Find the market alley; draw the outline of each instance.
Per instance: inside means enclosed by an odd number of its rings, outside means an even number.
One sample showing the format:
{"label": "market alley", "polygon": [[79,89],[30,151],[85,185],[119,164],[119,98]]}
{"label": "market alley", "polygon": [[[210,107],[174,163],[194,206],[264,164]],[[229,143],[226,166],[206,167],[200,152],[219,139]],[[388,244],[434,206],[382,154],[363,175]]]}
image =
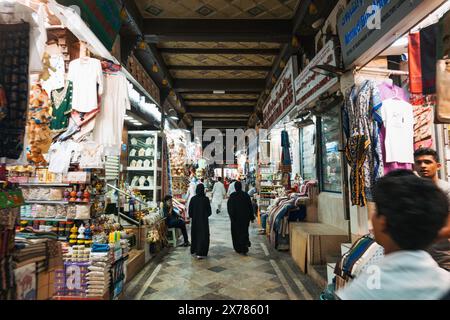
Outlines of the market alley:
{"label": "market alley", "polygon": [[310,277],[301,274],[288,252],[279,252],[272,250],[268,244],[264,235],[258,235],[256,224],[252,224],[250,228],[250,239],[252,244],[248,256],[242,256],[234,252],[231,241],[230,222],[227,212],[224,208],[220,214],[213,214],[210,218],[211,243],[208,258],[204,260],[198,260],[191,256],[189,248],[183,247],[171,248],[166,255],[156,258],[133,279],[126,288],[126,299],[135,300],[238,300],[266,299],[271,300],[305,300],[318,299],[321,290]]}

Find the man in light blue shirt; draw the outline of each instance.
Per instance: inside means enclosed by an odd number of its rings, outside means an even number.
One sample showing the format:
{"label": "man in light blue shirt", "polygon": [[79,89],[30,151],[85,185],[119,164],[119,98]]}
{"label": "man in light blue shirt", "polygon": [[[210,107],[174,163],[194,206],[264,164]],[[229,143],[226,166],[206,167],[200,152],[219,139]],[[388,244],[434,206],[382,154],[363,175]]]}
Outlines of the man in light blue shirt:
{"label": "man in light blue shirt", "polygon": [[408,175],[396,175],[395,171],[378,180],[374,188],[374,196],[377,212],[373,215],[372,220],[374,234],[376,242],[384,247],[385,256],[380,263],[370,266],[367,270],[336,293],[341,300],[432,300],[443,299],[450,291],[450,273],[439,266],[426,250],[431,245],[446,222],[449,210],[447,195],[443,192],[431,181],[417,177],[410,170]]}

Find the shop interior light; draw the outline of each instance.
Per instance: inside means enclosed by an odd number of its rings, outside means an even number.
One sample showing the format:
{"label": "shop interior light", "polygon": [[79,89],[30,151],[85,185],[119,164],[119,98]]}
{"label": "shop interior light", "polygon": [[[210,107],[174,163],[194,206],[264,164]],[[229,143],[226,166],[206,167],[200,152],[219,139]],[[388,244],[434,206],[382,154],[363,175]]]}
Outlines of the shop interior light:
{"label": "shop interior light", "polygon": [[215,90],[214,89],[213,94],[225,94],[225,91],[223,90]]}

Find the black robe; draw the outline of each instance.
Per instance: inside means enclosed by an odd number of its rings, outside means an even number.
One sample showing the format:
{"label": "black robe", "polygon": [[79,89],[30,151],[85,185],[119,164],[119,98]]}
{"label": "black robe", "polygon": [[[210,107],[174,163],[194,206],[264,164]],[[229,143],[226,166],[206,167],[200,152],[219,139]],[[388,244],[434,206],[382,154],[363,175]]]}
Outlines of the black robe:
{"label": "black robe", "polygon": [[249,234],[248,228],[249,228],[250,221],[254,221],[255,217],[253,213],[253,207],[250,196],[246,193],[242,191],[238,191],[231,194],[227,203],[228,212],[230,217],[231,223],[231,230],[232,236],[233,246],[236,252],[241,253],[247,253],[250,245]]}
{"label": "black robe", "polygon": [[199,256],[207,256],[210,242],[209,221],[208,219],[211,214],[211,208],[209,199],[203,194],[201,195],[197,195],[192,198],[189,205],[189,215],[192,220],[191,233],[191,254],[195,254]]}

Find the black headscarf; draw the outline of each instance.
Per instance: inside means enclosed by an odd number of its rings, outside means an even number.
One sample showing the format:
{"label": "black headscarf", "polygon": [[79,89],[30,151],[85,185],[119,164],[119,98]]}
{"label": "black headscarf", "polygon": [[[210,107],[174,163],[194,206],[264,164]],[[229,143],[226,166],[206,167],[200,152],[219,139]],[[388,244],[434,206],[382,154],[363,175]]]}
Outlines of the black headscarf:
{"label": "black headscarf", "polygon": [[234,184],[235,191],[238,192],[242,191],[242,185],[240,181],[236,181]]}
{"label": "black headscarf", "polygon": [[204,184],[201,183],[197,185],[196,190],[196,195],[203,196],[205,196],[205,189]]}

